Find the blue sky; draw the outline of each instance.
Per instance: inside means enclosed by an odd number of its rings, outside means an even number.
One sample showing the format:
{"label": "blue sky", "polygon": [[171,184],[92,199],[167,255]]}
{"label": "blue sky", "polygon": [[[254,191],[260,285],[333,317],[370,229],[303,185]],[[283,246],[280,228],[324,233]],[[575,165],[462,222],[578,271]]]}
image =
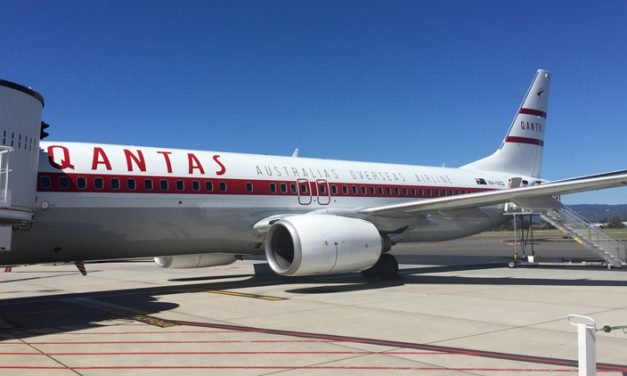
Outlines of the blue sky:
{"label": "blue sky", "polygon": [[[412,164],[457,166],[490,154],[498,147],[537,68],[549,69],[553,74],[543,167],[544,178],[556,179],[627,168],[627,2],[533,1],[293,1],[146,1],[0,0],[0,77],[33,87],[46,97],[45,120],[51,124],[51,140],[98,142],[288,155],[298,146],[302,156]],[[567,203],[627,203],[625,188],[564,197]]]}

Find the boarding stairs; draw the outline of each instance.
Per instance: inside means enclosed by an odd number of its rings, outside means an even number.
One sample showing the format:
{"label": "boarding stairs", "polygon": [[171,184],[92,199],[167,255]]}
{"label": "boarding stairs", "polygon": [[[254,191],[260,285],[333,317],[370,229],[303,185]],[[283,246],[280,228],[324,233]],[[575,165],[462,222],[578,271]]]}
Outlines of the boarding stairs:
{"label": "boarding stairs", "polygon": [[540,216],[546,221],[585,247],[596,255],[606,261],[608,267],[620,268],[627,265],[627,258],[625,245],[622,241],[615,239],[580,215],[571,209],[561,204],[560,207],[546,210],[540,211]]}

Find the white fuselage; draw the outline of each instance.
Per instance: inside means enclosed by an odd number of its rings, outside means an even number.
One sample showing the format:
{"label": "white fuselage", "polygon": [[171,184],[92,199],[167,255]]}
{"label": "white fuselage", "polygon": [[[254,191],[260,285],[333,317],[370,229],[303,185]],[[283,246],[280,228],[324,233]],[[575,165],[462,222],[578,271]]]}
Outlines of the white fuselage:
{"label": "white fuselage", "polygon": [[383,233],[395,234],[399,229],[407,229],[394,241],[409,242],[452,239],[480,232],[503,222],[502,208],[497,206],[403,218],[351,215],[357,209],[413,200],[507,188],[511,175],[459,169],[317,159],[99,144],[41,142],[35,214],[31,230],[15,232],[12,252],[0,255],[0,264],[6,264],[145,257],[213,252],[243,254],[261,254],[263,238],[252,228],[256,223],[271,216],[312,212],[336,213],[368,219]]}

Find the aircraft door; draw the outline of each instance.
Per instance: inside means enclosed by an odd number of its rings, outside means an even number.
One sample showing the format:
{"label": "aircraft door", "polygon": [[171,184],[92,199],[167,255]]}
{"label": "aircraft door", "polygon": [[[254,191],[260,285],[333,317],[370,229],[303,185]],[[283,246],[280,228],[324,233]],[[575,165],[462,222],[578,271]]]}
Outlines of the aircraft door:
{"label": "aircraft door", "polygon": [[317,192],[318,202],[321,205],[329,205],[331,198],[330,194],[329,185],[327,181],[323,179],[317,179],[316,182],[316,188]]}
{"label": "aircraft door", "polygon": [[298,201],[300,205],[310,205],[312,202],[312,191],[311,182],[303,178],[299,178],[301,179],[297,179],[297,185]]}

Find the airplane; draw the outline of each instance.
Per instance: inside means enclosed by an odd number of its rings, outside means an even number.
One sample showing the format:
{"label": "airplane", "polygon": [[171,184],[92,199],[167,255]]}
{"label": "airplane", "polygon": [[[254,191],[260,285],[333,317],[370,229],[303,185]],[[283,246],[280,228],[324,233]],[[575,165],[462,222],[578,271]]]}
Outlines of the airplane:
{"label": "airplane", "polygon": [[[389,251],[397,243],[448,240],[477,234],[510,220],[503,210],[511,202],[527,208],[541,207],[558,195],[627,185],[627,170],[550,182],[540,178],[551,73],[538,69],[498,149],[486,157],[456,168],[434,167],[305,158],[298,155],[276,156],[91,143],[27,141],[38,156],[31,210],[32,220],[12,223],[13,234],[9,252],[0,252],[0,265],[72,262],[153,257],[160,267],[187,268],[227,265],[243,255],[265,255],[272,270],[281,276],[298,276],[360,272],[368,278],[394,279],[398,272],[398,261]],[[19,91],[43,102],[43,98],[31,89],[0,80],[0,88]],[[42,135],[47,124],[42,123]]]}

